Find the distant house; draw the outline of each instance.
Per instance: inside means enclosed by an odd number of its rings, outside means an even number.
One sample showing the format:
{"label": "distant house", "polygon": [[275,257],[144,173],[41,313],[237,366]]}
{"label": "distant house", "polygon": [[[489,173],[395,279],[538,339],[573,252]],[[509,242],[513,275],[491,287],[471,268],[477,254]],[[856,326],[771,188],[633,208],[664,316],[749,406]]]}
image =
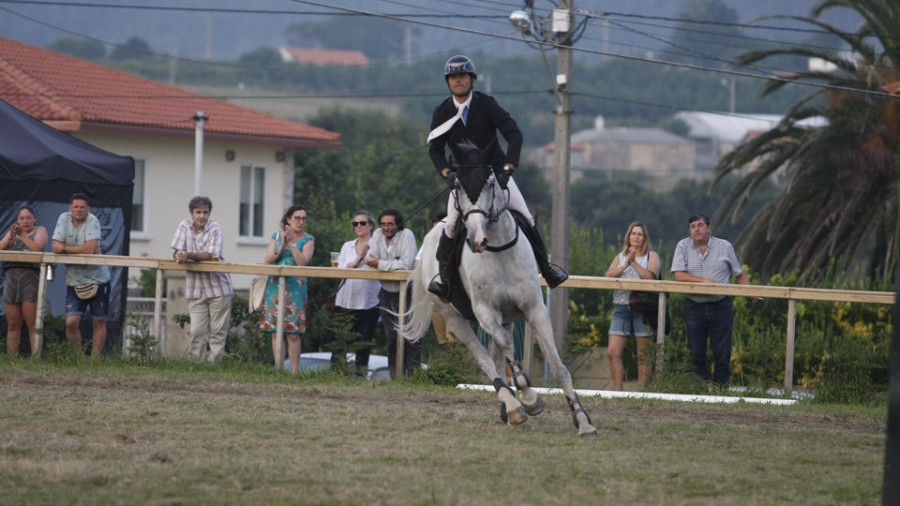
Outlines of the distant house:
{"label": "distant house", "polygon": [[[223,225],[226,236],[224,255],[229,262],[261,263],[271,232],[275,231],[284,209],[293,202],[294,149],[337,149],[341,143],[339,134],[256,111],[5,38],[0,38],[0,97],[18,109],[52,127],[114,153],[132,156],[136,161],[130,249],[132,256],[171,257],[170,241],[178,223],[189,216],[188,202],[195,193],[195,114],[201,112],[208,117],[203,126],[201,193],[210,197],[213,203],[212,218]],[[250,284],[239,275],[234,281],[237,286]]]}
{"label": "distant house", "polygon": [[[675,118],[680,120],[687,124],[689,128],[688,137],[697,142],[697,165],[699,169],[710,170],[717,164],[721,157],[730,152],[749,136],[754,137],[777,126],[782,119],[782,115],[760,114],[736,114],[699,111],[682,111],[675,114]],[[801,124],[808,127],[822,127],[826,122],[823,118],[815,117],[805,121]]]}
{"label": "distant house", "polygon": [[[694,142],[659,128],[633,128],[629,127],[605,128],[603,117],[598,117],[595,121],[595,128],[576,132],[571,135],[570,181],[574,182],[590,173],[601,173],[611,177],[613,172],[637,172],[651,174],[655,176],[673,176],[688,177],[694,170]],[[547,171],[552,173],[555,161],[555,145],[551,143],[539,149],[537,153],[537,163]]]}
{"label": "distant house", "polygon": [[353,50],[331,50],[291,48],[282,46],[279,51],[284,62],[293,62],[303,64],[311,64],[320,66],[325,65],[366,66],[369,64],[369,60],[362,52]]}

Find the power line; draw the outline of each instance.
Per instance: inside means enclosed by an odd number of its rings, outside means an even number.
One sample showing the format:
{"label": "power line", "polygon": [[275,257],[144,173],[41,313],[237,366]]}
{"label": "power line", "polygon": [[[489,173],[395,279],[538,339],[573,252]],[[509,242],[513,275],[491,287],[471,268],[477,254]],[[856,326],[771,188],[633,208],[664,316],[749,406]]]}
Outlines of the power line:
{"label": "power line", "polygon": [[[900,96],[894,96],[881,91],[853,88],[831,84],[797,80],[774,75],[763,75],[729,69],[709,67],[698,65],[662,60],[646,57],[613,53],[606,51],[568,46],[550,42],[538,41],[529,41],[537,45],[555,48],[565,47],[579,52],[648,63],[729,75],[789,84],[796,84],[809,87],[850,93],[868,96],[881,99],[900,100]],[[343,7],[332,6],[311,0],[288,0],[292,2],[335,9],[347,12],[351,12],[394,19],[399,21],[484,36],[521,42],[521,38],[500,34],[493,34],[466,28],[445,26],[430,22],[406,19],[390,15]]]}
{"label": "power line", "polygon": [[[763,75],[729,69],[717,68],[632,55],[628,55],[584,48],[572,47],[571,49],[578,52],[647,63],[715,73],[805,86],[864,95],[884,99],[900,99],[884,92],[792,79],[774,75]],[[521,37],[502,34],[490,33],[472,29],[443,25],[426,21],[408,19],[402,16],[334,6],[310,0],[288,0],[293,2],[335,10],[342,12],[376,17],[414,24],[455,31],[492,38],[522,42]],[[4,11],[59,30],[73,35],[80,36],[106,44],[131,50],[132,48],[111,43],[58,27],[4,8],[0,7]],[[215,63],[185,58],[177,59],[195,63],[228,67],[268,69],[273,67],[237,65],[224,63]],[[565,47],[554,43],[538,41],[531,41],[535,44],[554,48]],[[29,0],[0,0],[0,3],[9,2],[25,2]]]}
{"label": "power line", "polygon": [[[0,4],[10,4],[90,8],[153,11],[239,14],[270,15],[292,15],[307,16],[311,15],[324,16],[359,16],[363,14],[349,13],[330,13],[326,11],[265,10],[261,9],[246,9],[203,7],[164,6],[117,4],[101,4],[81,2],[24,0],[0,0]],[[394,15],[415,18],[448,18],[446,17],[465,19],[493,19],[506,18],[506,16],[481,14],[482,15],[449,13],[421,14],[402,13]]]}
{"label": "power line", "polygon": [[[608,17],[613,16],[620,17],[652,20],[669,21],[677,23],[688,23],[692,24],[731,27],[743,29],[757,29],[773,31],[782,31],[821,34],[831,34],[832,32],[821,29],[809,29],[767,25],[744,23],[737,23],[708,20],[698,20],[687,18],[656,16],[643,15],[627,13],[600,11],[591,11],[585,10],[580,12],[586,13],[600,17]],[[788,17],[784,16],[769,16],[768,19],[792,19],[797,20],[798,18],[792,16]]]}

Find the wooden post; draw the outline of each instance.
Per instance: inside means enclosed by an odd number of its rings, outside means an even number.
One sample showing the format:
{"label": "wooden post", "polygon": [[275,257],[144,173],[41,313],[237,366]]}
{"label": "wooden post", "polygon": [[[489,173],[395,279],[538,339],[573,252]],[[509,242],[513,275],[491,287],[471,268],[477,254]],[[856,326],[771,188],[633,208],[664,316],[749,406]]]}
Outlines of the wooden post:
{"label": "wooden post", "polygon": [[[403,377],[403,365],[405,350],[404,342],[405,340],[401,332],[398,331],[396,338],[396,352],[395,377],[399,378]],[[399,315],[397,321],[398,327],[402,328],[405,321],[406,302],[407,288],[407,284],[402,282],[399,297],[399,306],[398,311]]]}
{"label": "wooden post", "polygon": [[154,307],[153,328],[158,338],[157,346],[158,350],[158,355],[161,357],[165,348],[165,336],[163,332],[162,309],[162,300],[164,281],[163,269],[157,269],[155,290]]}
{"label": "wooden post", "polygon": [[277,317],[276,338],[275,355],[274,360],[276,370],[283,370],[284,364],[281,358],[283,354],[284,326],[284,320],[285,286],[285,276],[279,275],[278,294]]}
{"label": "wooden post", "polygon": [[785,370],[784,385],[784,393],[789,395],[792,391],[794,355],[795,336],[796,320],[796,299],[788,299],[787,331],[786,344]]}
{"label": "wooden post", "polygon": [[656,337],[657,343],[657,362],[656,366],[658,371],[662,371],[664,362],[665,327],[667,310],[667,294],[661,291],[658,298],[659,301],[658,306],[657,331]]}
{"label": "wooden post", "polygon": [[526,321],[523,344],[524,345],[523,354],[523,368],[525,372],[529,377],[533,377],[532,373],[534,354],[534,330]]}
{"label": "wooden post", "polygon": [[36,315],[34,348],[32,351],[32,356],[39,357],[43,344],[43,327],[45,299],[46,295],[47,271],[52,267],[48,264],[42,262],[40,265],[38,291],[38,296],[36,306]]}

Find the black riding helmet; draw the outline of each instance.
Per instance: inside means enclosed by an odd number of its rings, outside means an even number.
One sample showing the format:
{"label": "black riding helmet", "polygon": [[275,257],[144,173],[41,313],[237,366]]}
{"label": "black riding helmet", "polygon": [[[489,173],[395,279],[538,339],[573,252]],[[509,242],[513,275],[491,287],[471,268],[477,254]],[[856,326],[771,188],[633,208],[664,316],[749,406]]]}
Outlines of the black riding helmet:
{"label": "black riding helmet", "polygon": [[467,73],[471,75],[473,79],[477,78],[474,64],[468,56],[460,55],[450,57],[445,64],[444,75],[446,81],[450,75],[456,74]]}

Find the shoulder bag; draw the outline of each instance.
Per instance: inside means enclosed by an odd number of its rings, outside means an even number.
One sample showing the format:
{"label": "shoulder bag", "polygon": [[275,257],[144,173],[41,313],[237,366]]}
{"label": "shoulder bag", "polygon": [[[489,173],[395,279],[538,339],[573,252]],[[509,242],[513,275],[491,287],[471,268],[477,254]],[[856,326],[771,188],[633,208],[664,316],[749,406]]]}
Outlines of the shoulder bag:
{"label": "shoulder bag", "polygon": [[330,313],[334,313],[337,311],[336,300],[336,296],[343,286],[346,280],[347,279],[343,279],[335,291],[329,296],[327,309]]}
{"label": "shoulder bag", "polygon": [[[668,293],[638,291],[632,290],[630,295],[629,306],[632,310],[639,311],[643,313],[645,321],[654,331],[657,327],[659,308],[659,296],[667,297]],[[664,334],[667,336],[670,330],[671,322],[668,312],[668,303],[666,306],[666,313]],[[661,275],[657,274],[654,279],[661,279]]]}
{"label": "shoulder bag", "polygon": [[249,296],[249,308],[251,312],[260,310],[263,306],[268,277],[267,275],[260,275],[253,278],[251,282]]}

